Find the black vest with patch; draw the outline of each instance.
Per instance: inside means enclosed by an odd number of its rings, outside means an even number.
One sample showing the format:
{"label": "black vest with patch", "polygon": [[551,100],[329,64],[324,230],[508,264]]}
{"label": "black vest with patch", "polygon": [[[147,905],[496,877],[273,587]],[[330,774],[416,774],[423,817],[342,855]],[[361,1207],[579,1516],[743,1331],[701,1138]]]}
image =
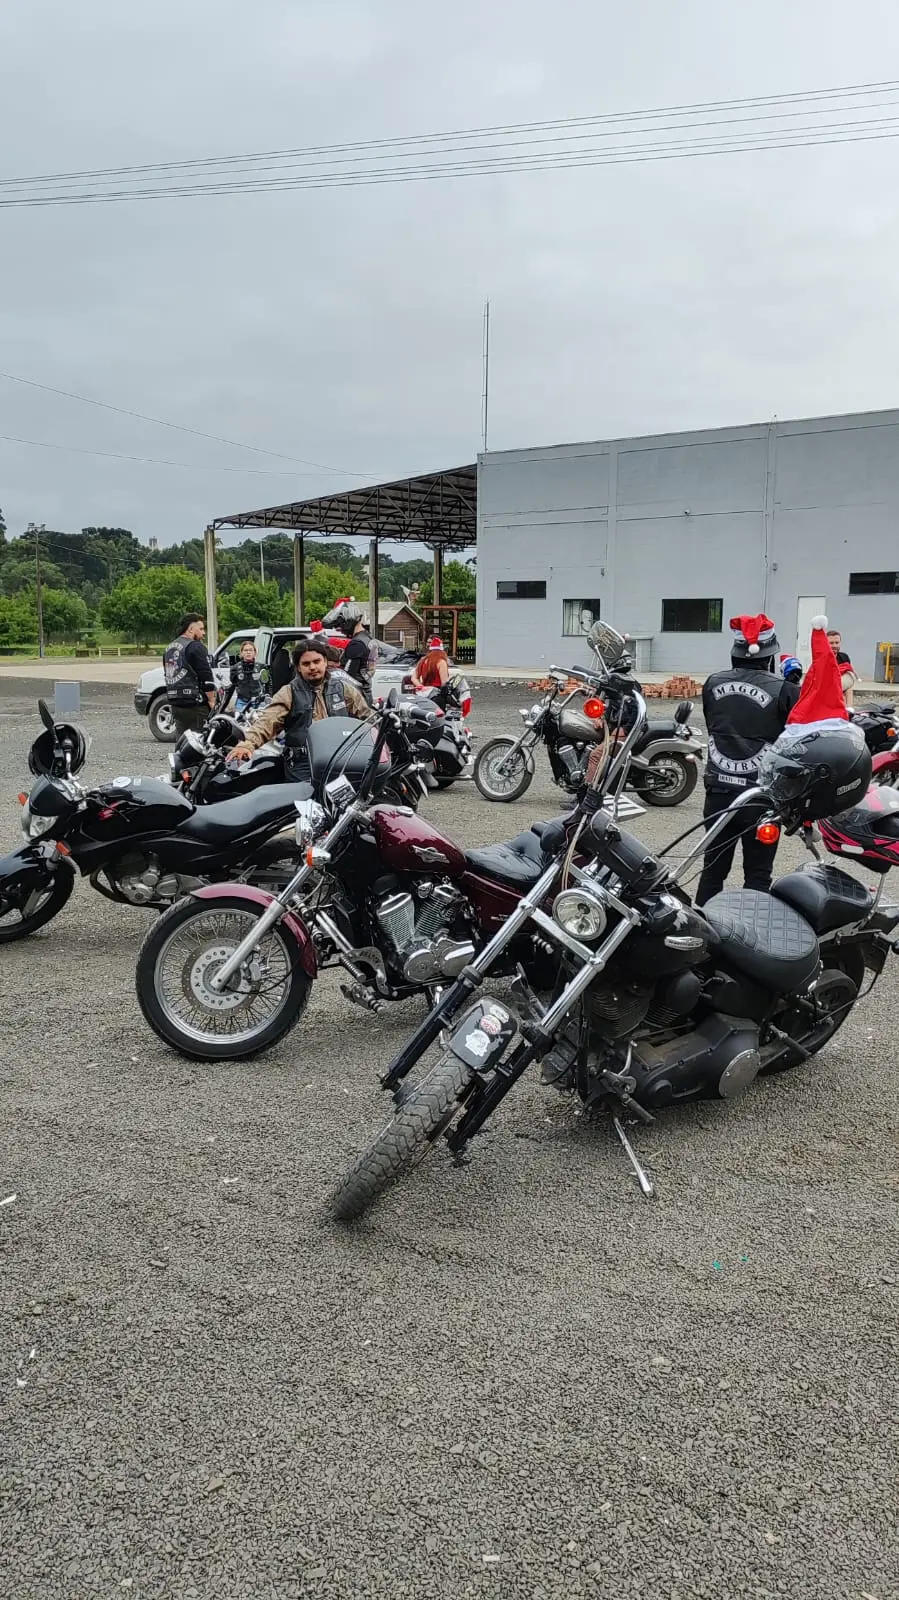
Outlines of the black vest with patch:
{"label": "black vest with patch", "polygon": [[298,675],[291,680],[292,706],[284,725],[285,757],[289,769],[297,757],[305,753],[309,728],[313,719],[313,710],[318,692],[322,692],[328,716],[344,716],[348,714],[343,686],[328,675],[322,685],[311,685]]}
{"label": "black vest with patch", "polygon": [[783,731],[792,697],[785,696],[783,679],[766,670],[741,670],[732,667],[711,675],[706,681],[703,692],[703,709],[708,732],[708,762],[705,780],[707,786],[722,786],[734,789],[746,789],[756,783],[758,759],[764,747],[775,741]]}

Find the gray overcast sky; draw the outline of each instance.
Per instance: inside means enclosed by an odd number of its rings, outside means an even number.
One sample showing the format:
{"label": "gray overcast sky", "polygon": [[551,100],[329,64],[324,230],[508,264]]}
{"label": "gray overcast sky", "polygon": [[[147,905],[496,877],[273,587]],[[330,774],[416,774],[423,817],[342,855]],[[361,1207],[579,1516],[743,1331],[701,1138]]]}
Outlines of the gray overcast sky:
{"label": "gray overcast sky", "polygon": [[[485,293],[492,298],[491,448],[896,405],[899,400],[897,141],[843,147],[409,185],[4,212],[0,245],[0,369],[203,429],[381,479],[473,460],[480,443],[481,317]],[[412,0],[80,0],[7,0],[0,12],[0,177],[418,133],[854,83],[899,76],[899,9],[893,0],[627,0],[455,0],[451,6]],[[343,488],[358,480],[312,470],[285,477],[130,465],[0,442],[0,504],[14,533],[31,518],[61,529],[116,523],[164,543],[199,533],[210,516]],[[209,465],[290,467],[0,381],[0,434]]]}

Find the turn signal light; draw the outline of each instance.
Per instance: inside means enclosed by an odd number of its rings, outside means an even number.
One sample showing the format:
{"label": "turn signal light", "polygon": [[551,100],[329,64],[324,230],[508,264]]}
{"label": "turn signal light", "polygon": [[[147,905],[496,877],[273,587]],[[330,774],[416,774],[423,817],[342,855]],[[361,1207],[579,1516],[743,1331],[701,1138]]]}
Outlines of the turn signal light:
{"label": "turn signal light", "polygon": [[18,801],[20,805],[24,806],[26,802],[28,797],[25,792],[20,792],[17,797]]}
{"label": "turn signal light", "polygon": [[893,740],[897,737],[897,730],[891,727],[886,730],[886,738]]}
{"label": "turn signal light", "polygon": [[605,706],[603,701],[597,698],[590,698],[585,701],[583,708],[584,714],[591,719],[598,720],[604,716],[605,710]]}
{"label": "turn signal light", "polygon": [[776,822],[768,822],[760,823],[756,830],[756,839],[761,843],[767,845],[774,845],[779,841],[780,835],[780,828]]}
{"label": "turn signal light", "polygon": [[59,854],[65,857],[69,857],[72,853],[70,848],[60,841],[55,841],[55,848]]}

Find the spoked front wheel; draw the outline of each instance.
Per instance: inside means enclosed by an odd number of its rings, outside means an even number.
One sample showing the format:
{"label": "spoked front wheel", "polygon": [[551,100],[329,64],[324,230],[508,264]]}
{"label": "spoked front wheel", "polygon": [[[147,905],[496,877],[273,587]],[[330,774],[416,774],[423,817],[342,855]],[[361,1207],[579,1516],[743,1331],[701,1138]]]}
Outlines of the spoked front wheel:
{"label": "spoked front wheel", "polygon": [[389,1186],[396,1182],[422,1160],[437,1139],[449,1126],[468,1097],[473,1081],[472,1069],[447,1052],[401,1103],[390,1121],[342,1180],[331,1202],[332,1216],[341,1222],[358,1219]]}
{"label": "spoked front wheel", "polygon": [[498,802],[511,802],[522,796],[530,786],[535,770],[533,755],[521,747],[517,739],[501,737],[487,742],[480,751],[474,766],[474,780],[481,794],[488,800]]}
{"label": "spoked front wheel", "polygon": [[296,942],[279,923],[269,929],[228,984],[221,991],[213,988],[210,980],[258,923],[261,913],[238,898],[221,898],[213,905],[188,898],[177,903],[153,925],[143,943],[138,960],[136,976],[137,997],[145,1019],[159,1038],[187,1057],[206,1061],[247,1060],[276,1043],[296,1024],[305,1009],[313,981],[300,964]]}

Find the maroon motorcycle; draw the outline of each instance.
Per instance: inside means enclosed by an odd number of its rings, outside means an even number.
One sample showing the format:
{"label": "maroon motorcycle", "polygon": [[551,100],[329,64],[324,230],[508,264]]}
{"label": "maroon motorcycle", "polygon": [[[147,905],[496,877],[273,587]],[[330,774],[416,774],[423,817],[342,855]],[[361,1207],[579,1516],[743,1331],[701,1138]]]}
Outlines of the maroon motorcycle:
{"label": "maroon motorcycle", "polygon": [[[296,834],[304,863],[278,896],[247,885],[222,884],[197,889],[155,922],[142,946],[137,967],[137,994],[144,1016],[159,1037],[185,1055],[203,1060],[249,1059],[284,1036],[302,1016],[316,976],[323,967],[340,966],[348,977],[342,989],[348,999],[376,1013],[388,1002],[421,995],[433,1003],[512,913],[520,897],[545,873],[549,848],[556,852],[564,842],[567,822],[538,824],[504,843],[466,851],[409,808],[372,804],[370,785],[364,778],[357,791],[342,777],[316,787],[321,799],[297,802]],[[553,948],[532,929],[509,947],[506,969],[514,973],[521,965],[536,988],[553,982]],[[369,768],[372,778],[397,709],[384,708]]]}

